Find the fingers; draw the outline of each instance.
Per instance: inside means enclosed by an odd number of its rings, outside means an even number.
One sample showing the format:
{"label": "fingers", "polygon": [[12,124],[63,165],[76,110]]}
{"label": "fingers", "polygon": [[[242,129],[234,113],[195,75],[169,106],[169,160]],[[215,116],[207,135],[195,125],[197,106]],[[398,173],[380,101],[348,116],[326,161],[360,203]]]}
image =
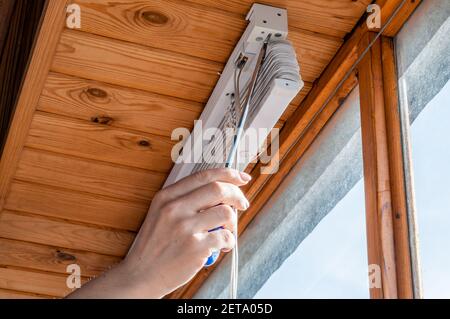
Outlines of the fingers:
{"label": "fingers", "polygon": [[195,232],[205,232],[218,227],[222,226],[232,232],[237,221],[237,215],[233,208],[227,205],[219,205],[203,211],[195,215],[192,219],[193,228]]}
{"label": "fingers", "polygon": [[182,197],[177,200],[183,203],[183,206],[186,211],[197,212],[222,204],[228,205],[240,210],[245,210],[249,207],[249,203],[240,188],[233,184],[220,182],[213,182],[203,186]]}
{"label": "fingers", "polygon": [[199,172],[184,178],[174,184],[167,187],[160,192],[160,197],[163,197],[164,204],[181,196],[183,196],[201,187],[214,182],[223,182],[230,183],[237,186],[241,186],[247,184],[251,179],[250,175],[233,169],[225,168],[219,168],[217,169],[212,169]]}
{"label": "fingers", "polygon": [[235,237],[232,232],[226,229],[222,229],[208,233],[206,237],[204,238],[203,243],[210,249],[209,251],[210,255],[213,251],[228,251],[232,249],[235,245]]}

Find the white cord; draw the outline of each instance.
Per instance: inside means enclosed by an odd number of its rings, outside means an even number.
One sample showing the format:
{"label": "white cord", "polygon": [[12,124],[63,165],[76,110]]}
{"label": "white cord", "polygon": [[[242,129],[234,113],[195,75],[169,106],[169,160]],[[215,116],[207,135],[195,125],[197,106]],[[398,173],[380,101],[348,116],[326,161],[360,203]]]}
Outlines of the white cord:
{"label": "white cord", "polygon": [[[237,65],[235,72],[235,105],[240,109],[236,114],[240,114],[240,116],[236,130],[233,143],[227,160],[226,167],[233,167],[239,171],[239,155],[238,148],[240,140],[244,130],[250,107],[250,103],[254,92],[256,81],[257,79],[266,54],[267,46],[271,36],[270,33],[265,40],[257,58],[256,64],[248,86],[248,89],[243,108],[241,102],[239,83],[239,79],[243,65]],[[232,258],[230,290],[230,299],[237,299],[238,277],[238,224],[236,220],[233,233],[235,237],[235,247],[232,252]],[[236,218],[238,221],[237,210],[234,209],[236,214]]]}
{"label": "white cord", "polygon": [[[233,248],[232,255],[231,275],[230,282],[230,299],[236,299],[237,297],[238,279],[239,261],[238,263],[239,256],[238,251],[239,250],[238,245],[238,228],[237,224],[238,222],[236,221],[233,232],[235,237],[235,247]],[[236,209],[235,211],[237,220],[238,220],[238,213]]]}
{"label": "white cord", "polygon": [[[232,251],[231,271],[230,286],[230,299],[237,299],[238,281],[239,261],[239,257],[238,234],[238,220],[239,222],[238,210],[233,208],[235,215],[236,221],[233,228],[233,232],[235,239],[235,246]],[[235,169],[239,169],[238,159],[236,158],[233,165]],[[236,153],[236,157],[238,156]]]}

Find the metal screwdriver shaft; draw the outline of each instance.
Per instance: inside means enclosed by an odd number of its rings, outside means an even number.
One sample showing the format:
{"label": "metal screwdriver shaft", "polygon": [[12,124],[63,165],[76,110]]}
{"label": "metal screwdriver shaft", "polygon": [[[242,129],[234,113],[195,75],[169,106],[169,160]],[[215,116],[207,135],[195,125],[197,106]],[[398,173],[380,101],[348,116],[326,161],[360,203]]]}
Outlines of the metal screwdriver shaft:
{"label": "metal screwdriver shaft", "polygon": [[[237,153],[239,144],[244,130],[250,108],[251,100],[258,76],[260,70],[263,63],[267,48],[268,43],[271,35],[269,34],[266,38],[260,51],[258,57],[255,67],[255,69],[250,80],[248,95],[243,110],[240,105],[240,97],[238,93],[236,99],[239,110],[242,110],[241,114],[232,143],[232,146],[226,162],[225,167],[229,168],[233,168],[234,165],[238,170],[239,166],[238,153]],[[230,287],[230,299],[237,299],[238,273],[238,232],[237,221],[233,231],[236,243],[232,253],[232,261]],[[236,215],[236,219],[238,220],[238,213],[236,209],[233,209]],[[236,93],[240,92],[238,87],[235,89]]]}

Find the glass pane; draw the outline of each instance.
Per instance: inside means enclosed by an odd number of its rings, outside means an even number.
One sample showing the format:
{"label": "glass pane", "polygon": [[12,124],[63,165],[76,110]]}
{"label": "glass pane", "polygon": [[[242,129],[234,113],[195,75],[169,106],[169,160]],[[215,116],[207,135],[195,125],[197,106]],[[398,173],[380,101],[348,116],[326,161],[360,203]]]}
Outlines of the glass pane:
{"label": "glass pane", "polygon": [[353,188],[318,225],[315,229],[300,245],[296,250],[271,277],[256,295],[255,298],[369,298],[369,287],[368,283],[366,242],[365,229],[364,188],[363,180],[360,180]]}
{"label": "glass pane", "polygon": [[[256,294],[254,298],[369,298],[369,284],[365,216],[364,184],[362,178],[362,160],[359,107],[359,92],[357,87],[350,95],[326,126],[319,137],[313,143],[311,154],[305,154],[304,158],[314,157],[315,152],[319,152],[320,156],[328,156],[318,151],[321,145],[330,150],[335,147],[341,150],[334,153],[332,161],[321,176],[327,176],[313,188],[314,195],[325,200],[316,206],[306,204],[317,217],[312,220],[304,220],[305,227],[299,225],[299,232],[304,232],[304,228],[312,229],[295,250],[271,276]],[[316,170],[321,165],[316,162],[310,166],[300,165],[300,169]],[[328,214],[319,214],[323,207],[327,207]],[[329,178],[336,170],[340,173],[334,178]],[[344,132],[353,126],[351,133]],[[302,179],[302,175],[294,177]],[[298,213],[302,215],[302,208]],[[340,138],[341,142],[335,144]]]}
{"label": "glass pane", "polygon": [[416,203],[418,219],[423,288],[425,298],[450,298],[450,254],[449,250],[450,240],[450,127],[450,80],[443,88],[426,106],[411,125],[411,133],[412,153],[414,170]]}

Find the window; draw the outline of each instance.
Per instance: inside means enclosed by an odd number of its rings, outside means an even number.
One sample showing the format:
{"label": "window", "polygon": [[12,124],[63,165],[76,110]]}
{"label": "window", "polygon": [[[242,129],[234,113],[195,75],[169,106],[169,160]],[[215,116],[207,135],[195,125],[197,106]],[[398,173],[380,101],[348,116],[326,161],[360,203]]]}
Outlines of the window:
{"label": "window", "polygon": [[[369,298],[369,287],[365,214],[364,183],[362,179],[362,156],[359,107],[359,90],[357,86],[327,124],[315,141],[303,160],[298,163],[299,174],[294,174],[298,184],[294,183],[284,192],[302,192],[301,188],[307,183],[308,174],[325,167],[318,175],[317,180],[310,188],[305,201],[301,200],[298,209],[292,213],[302,216],[298,224],[292,228],[300,233],[305,232],[305,228],[312,229],[294,251],[270,277],[256,294],[254,298]],[[321,161],[328,156],[333,158],[324,166]],[[286,249],[287,244],[283,244],[280,249]]]}
{"label": "window", "polygon": [[365,228],[364,189],[364,183],[361,179],[320,223],[314,230],[300,245],[297,249],[269,279],[256,295],[255,298],[369,298]]}
{"label": "window", "polygon": [[415,182],[415,194],[418,222],[423,291],[425,298],[450,298],[450,253],[448,253],[448,247],[450,243],[450,149],[450,80],[443,88],[426,106],[411,125],[411,132],[412,154]]}

